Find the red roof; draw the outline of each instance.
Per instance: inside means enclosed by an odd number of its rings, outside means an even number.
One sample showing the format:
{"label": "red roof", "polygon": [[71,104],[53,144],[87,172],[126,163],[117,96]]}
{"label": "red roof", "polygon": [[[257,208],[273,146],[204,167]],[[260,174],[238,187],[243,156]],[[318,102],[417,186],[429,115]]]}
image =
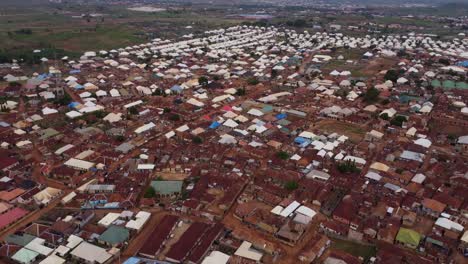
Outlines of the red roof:
{"label": "red roof", "polygon": [[172,246],[170,250],[166,256],[166,258],[177,261],[182,262],[192,249],[202,237],[207,229],[208,225],[204,223],[200,222],[195,222],[186,230],[177,242]]}
{"label": "red roof", "polygon": [[4,157],[0,157],[0,170],[3,170],[8,167],[13,165],[18,162],[15,158],[10,157],[6,156],[2,156]]}
{"label": "red roof", "polygon": [[172,229],[177,222],[179,218],[173,215],[166,215],[161,221],[160,226],[156,226],[152,233],[146,241],[143,247],[140,249],[139,254],[149,257],[156,257],[156,255],[160,249],[163,243],[169,236]]}
{"label": "red roof", "polygon": [[25,216],[27,213],[28,215],[28,211],[17,207],[13,209],[4,214],[1,214],[0,217],[0,229],[2,229],[14,222]]}
{"label": "red roof", "polygon": [[223,225],[218,223],[208,231],[206,233],[201,239],[200,243],[193,249],[191,253],[188,257],[188,260],[194,263],[200,263],[202,258],[204,257],[214,241],[216,239],[223,229]]}

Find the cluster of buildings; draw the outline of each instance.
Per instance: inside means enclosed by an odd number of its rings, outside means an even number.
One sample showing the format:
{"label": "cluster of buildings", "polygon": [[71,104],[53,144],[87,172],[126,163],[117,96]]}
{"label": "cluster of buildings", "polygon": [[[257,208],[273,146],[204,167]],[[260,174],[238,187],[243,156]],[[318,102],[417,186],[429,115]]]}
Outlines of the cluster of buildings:
{"label": "cluster of buildings", "polygon": [[[0,227],[5,241],[0,249],[1,256],[22,263],[63,263],[74,260],[87,263],[111,263],[120,257],[126,263],[240,263],[274,262],[283,263],[322,261],[329,263],[360,263],[369,261],[377,263],[446,263],[463,260],[468,256],[468,201],[466,194],[468,179],[468,120],[467,39],[463,37],[444,40],[421,34],[352,37],[337,33],[309,33],[271,27],[236,26],[207,32],[199,36],[187,35],[176,41],[156,39],[148,43],[107,51],[90,51],[73,60],[66,57],[55,61],[44,58],[33,74],[17,63],[0,70],[3,77],[0,123]],[[337,240],[362,245],[375,245],[378,251],[371,256],[359,256],[333,247]],[[48,225],[29,218],[30,214],[48,215],[56,211],[73,211]]]}

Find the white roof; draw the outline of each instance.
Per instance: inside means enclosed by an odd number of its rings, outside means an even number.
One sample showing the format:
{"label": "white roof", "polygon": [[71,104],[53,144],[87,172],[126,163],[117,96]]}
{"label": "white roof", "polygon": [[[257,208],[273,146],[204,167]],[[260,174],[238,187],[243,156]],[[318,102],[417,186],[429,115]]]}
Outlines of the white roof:
{"label": "white roof", "polygon": [[413,182],[421,184],[422,183],[425,181],[426,177],[424,174],[420,173],[416,174],[411,180]]}
{"label": "white roof", "polygon": [[306,131],[304,131],[300,133],[299,136],[300,137],[306,138],[310,139],[316,137],[316,135],[314,133]]}
{"label": "white roof", "polygon": [[312,218],[317,214],[314,210],[308,207],[304,206],[301,206],[294,212],[299,213],[305,215]]}
{"label": "white roof", "polygon": [[365,177],[376,181],[380,181],[382,177],[382,176],[377,173],[370,171],[365,175]]}
{"label": "white roof", "polygon": [[53,249],[48,247],[44,246],[45,240],[41,238],[35,238],[24,247],[26,248],[33,251],[45,256],[46,256],[50,255],[53,251]]}
{"label": "white roof", "polygon": [[263,116],[264,114],[264,113],[257,109],[253,108],[251,109],[246,113],[256,116]]}
{"label": "white roof", "polygon": [[344,159],[345,161],[350,160],[355,162],[355,163],[364,165],[366,164],[366,160],[363,159],[363,158],[351,156],[346,156]]}
{"label": "white roof", "polygon": [[189,126],[185,124],[186,125],[181,126],[176,129],[176,131],[180,132],[184,132],[188,130],[189,130]]}
{"label": "white roof", "polygon": [[424,148],[429,148],[432,144],[433,143],[429,140],[424,138],[420,138],[416,140],[415,139],[414,143],[421,146],[426,147]]}
{"label": "white roof", "polygon": [[94,163],[86,161],[73,158],[71,158],[65,162],[64,165],[81,169],[87,170],[93,167],[94,165]]}
{"label": "white roof", "polygon": [[140,230],[149,219],[151,217],[151,213],[143,211],[139,211],[135,217],[137,219],[133,220],[131,220],[124,226],[129,229]]}
{"label": "white roof", "polygon": [[231,119],[226,120],[223,124],[223,125],[228,127],[233,128],[237,127],[239,124],[233,120]]}
{"label": "white roof", "polygon": [[273,208],[270,212],[276,215],[280,215],[281,212],[284,208],[282,206],[278,205],[277,206]]}
{"label": "white roof", "polygon": [[70,144],[68,144],[58,149],[54,152],[54,154],[59,155],[60,155],[70,149],[74,147],[74,145]]}
{"label": "white roof", "polygon": [[66,260],[56,255],[52,254],[39,263],[40,264],[62,264],[66,262]]}
{"label": "white roof", "polygon": [[138,164],[138,165],[137,169],[140,170],[152,170],[156,167],[155,166],[154,164]]}
{"label": "white roof", "polygon": [[139,134],[149,130],[155,127],[156,126],[153,122],[149,122],[151,123],[145,124],[142,126],[138,127],[135,131],[135,133]]}
{"label": "white roof", "polygon": [[228,263],[230,256],[219,251],[212,251],[209,255],[205,257],[201,264],[224,264]]}
{"label": "white roof", "polygon": [[174,136],[175,136],[175,132],[173,131],[171,131],[167,133],[166,132],[165,137],[169,139],[170,138]]}
{"label": "white roof", "polygon": [[68,248],[72,249],[79,245],[83,240],[81,237],[71,234],[67,239],[67,244],[65,246]]}
{"label": "white roof", "polygon": [[127,109],[138,105],[143,103],[143,101],[141,100],[140,100],[124,105],[124,108]]}
{"label": "white roof", "polygon": [[455,231],[462,232],[464,228],[464,226],[448,219],[443,217],[441,217],[436,220],[435,225],[442,227],[446,229]]}
{"label": "white roof", "polygon": [[234,254],[238,256],[256,261],[260,261],[263,255],[262,253],[250,247],[253,246],[251,245],[253,244],[247,241],[243,241],[243,242],[239,248],[238,248]]}
{"label": "white roof", "polygon": [[292,203],[288,205],[285,209],[281,211],[280,216],[287,217],[295,211],[300,205],[300,203],[296,201],[293,201]]}
{"label": "white roof", "polygon": [[98,223],[100,225],[107,227],[109,226],[116,220],[120,217],[120,214],[118,213],[111,213],[113,212],[109,213],[101,219]]}
{"label": "white roof", "polygon": [[92,263],[96,262],[101,264],[104,263],[112,257],[112,255],[110,254],[104,249],[100,247],[94,245],[87,242],[83,242],[71,252],[71,255],[89,262]]}

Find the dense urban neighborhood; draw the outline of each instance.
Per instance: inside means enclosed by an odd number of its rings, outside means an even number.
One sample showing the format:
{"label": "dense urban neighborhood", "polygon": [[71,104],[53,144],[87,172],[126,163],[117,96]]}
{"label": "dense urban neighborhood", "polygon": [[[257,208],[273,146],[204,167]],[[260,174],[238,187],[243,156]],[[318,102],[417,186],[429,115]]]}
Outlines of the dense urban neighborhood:
{"label": "dense urban neighborhood", "polygon": [[[46,55],[43,49],[30,50],[37,63],[32,66],[19,59],[0,65],[0,262],[53,264],[70,263],[200,263],[204,264],[277,263],[468,263],[468,38],[464,29],[450,38],[406,28],[407,33],[375,33],[376,24],[359,28],[333,23],[311,32],[288,26],[261,25],[253,23],[212,29],[185,34],[177,38],[154,38],[146,43],[85,52],[76,57]],[[406,27],[395,23],[389,27]]]}

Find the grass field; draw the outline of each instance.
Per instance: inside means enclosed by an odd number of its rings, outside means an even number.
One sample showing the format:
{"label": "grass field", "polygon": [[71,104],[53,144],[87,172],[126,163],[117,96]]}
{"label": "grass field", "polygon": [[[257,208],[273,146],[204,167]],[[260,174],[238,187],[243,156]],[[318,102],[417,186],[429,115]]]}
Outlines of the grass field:
{"label": "grass field", "polygon": [[377,250],[375,246],[368,246],[349,241],[345,240],[337,239],[332,239],[332,243],[331,248],[334,249],[343,251],[348,253],[357,257],[361,257],[365,260],[364,263],[366,263],[366,262],[370,257],[375,256]]}
{"label": "grass field", "polygon": [[350,138],[350,140],[354,142],[358,142],[362,140],[364,138],[365,132],[366,130],[357,125],[343,122],[342,121],[334,120],[321,120],[313,126],[322,132],[329,133],[337,132],[336,133],[344,135]]}
{"label": "grass field", "polygon": [[[153,38],[173,38],[190,33],[201,33],[208,29],[223,27],[241,23],[241,20],[227,18],[223,12],[208,12],[202,9],[193,10],[177,9],[151,13],[127,10],[126,6],[84,6],[71,4],[63,6],[46,5],[39,7],[12,7],[0,8],[0,55],[10,54],[17,55],[23,53],[29,53],[34,49],[62,49],[71,55],[90,50],[111,49],[124,47],[145,42]],[[81,14],[96,14],[82,17]]]}

